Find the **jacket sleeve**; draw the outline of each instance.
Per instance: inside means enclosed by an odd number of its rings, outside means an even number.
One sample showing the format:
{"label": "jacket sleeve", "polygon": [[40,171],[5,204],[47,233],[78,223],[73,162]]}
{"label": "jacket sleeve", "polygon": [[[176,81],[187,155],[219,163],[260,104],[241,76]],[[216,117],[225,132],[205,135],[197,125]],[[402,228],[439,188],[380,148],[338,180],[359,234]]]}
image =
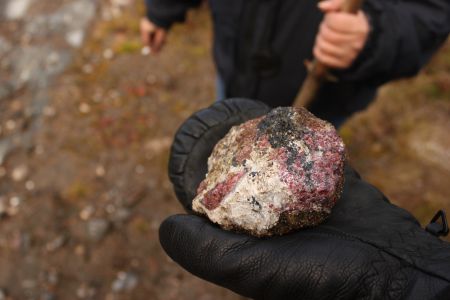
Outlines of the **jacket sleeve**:
{"label": "jacket sleeve", "polygon": [[415,75],[445,41],[450,31],[450,0],[366,0],[363,7],[371,25],[371,31],[365,47],[350,69],[338,74],[343,80],[364,81],[375,84],[381,84],[394,79]]}
{"label": "jacket sleeve", "polygon": [[195,7],[201,4],[202,0],[145,0],[147,11],[147,17],[156,25],[166,29],[170,28],[173,23],[178,22],[184,22],[186,15],[186,13],[190,8]]}

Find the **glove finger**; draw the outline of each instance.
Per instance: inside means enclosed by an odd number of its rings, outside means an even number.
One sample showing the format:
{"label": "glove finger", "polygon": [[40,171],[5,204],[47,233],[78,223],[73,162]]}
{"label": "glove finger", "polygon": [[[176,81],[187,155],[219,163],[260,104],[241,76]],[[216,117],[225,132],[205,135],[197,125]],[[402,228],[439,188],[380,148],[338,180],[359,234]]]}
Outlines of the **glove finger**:
{"label": "glove finger", "polygon": [[[333,295],[337,289],[341,293],[348,294],[355,281],[350,279],[353,275],[357,278],[359,271],[352,266],[361,266],[368,258],[360,248],[361,244],[347,241],[343,242],[340,238],[318,230],[304,230],[293,234],[262,239],[222,230],[203,218],[190,215],[179,215],[170,217],[164,221],[160,228],[160,242],[163,248],[172,259],[194,275],[232,290],[244,296],[259,299],[294,299],[300,295],[305,295],[305,299],[317,299],[317,289]],[[340,269],[341,276],[330,281],[329,275]]]}
{"label": "glove finger", "polygon": [[[420,223],[407,211],[390,203],[384,195],[377,189],[357,176],[355,172],[347,168],[343,193],[333,210],[328,220],[316,228],[325,229],[350,236],[357,239],[367,245],[371,245],[411,265],[428,272],[439,270],[439,275],[444,277],[449,275],[442,270],[446,268],[442,262],[426,258],[432,256],[430,249],[448,249],[439,238],[431,236],[421,228]],[[410,248],[405,252],[405,244]]]}
{"label": "glove finger", "polygon": [[176,133],[171,150],[169,161],[169,175],[178,199],[182,203],[186,210],[191,211],[191,201],[195,197],[197,188],[199,184],[207,172],[207,160],[217,142],[229,131],[231,127],[249,120],[263,115],[270,111],[269,107],[261,102],[253,100],[238,98],[234,98],[217,102],[209,107],[194,114],[184,122]]}
{"label": "glove finger", "polygon": [[[260,278],[272,272],[269,267],[262,272],[260,267],[265,265],[264,256],[261,252],[261,248],[253,246],[258,243],[258,239],[250,236],[222,230],[205,219],[191,215],[177,215],[168,218],[162,224],[159,232],[161,245],[170,257],[188,271],[197,276],[204,279],[230,289],[244,296],[255,298],[255,292],[260,291]],[[248,255],[250,250],[252,254]]]}
{"label": "glove finger", "polygon": [[355,235],[368,237],[372,236],[383,236],[394,231],[411,229],[411,227],[420,227],[416,219],[406,211],[390,203],[388,199],[377,189],[372,185],[361,179],[357,173],[348,166],[346,166],[344,188],[341,197],[334,208],[328,220],[324,225],[342,229],[347,232]]}

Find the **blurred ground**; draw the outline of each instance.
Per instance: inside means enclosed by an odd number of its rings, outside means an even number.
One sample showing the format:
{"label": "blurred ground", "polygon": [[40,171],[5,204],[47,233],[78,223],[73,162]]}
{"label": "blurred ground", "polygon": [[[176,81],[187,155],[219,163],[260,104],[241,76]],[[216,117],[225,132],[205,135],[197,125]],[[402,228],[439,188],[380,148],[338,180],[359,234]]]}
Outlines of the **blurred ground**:
{"label": "blurred ground", "polygon": [[[192,13],[186,26],[175,26],[163,55],[156,57],[142,55],[138,32],[138,20],[143,11],[142,2],[135,0],[58,0],[45,2],[34,0],[0,0],[0,299],[241,299],[237,295],[193,277],[168,259],[160,248],[157,237],[158,226],[165,217],[181,211],[166,175],[167,153],[175,130],[191,113],[211,103],[214,96],[214,70],[209,49],[211,34],[209,18],[205,9]],[[447,46],[420,77],[384,88],[378,100],[367,111],[354,117],[340,130],[349,148],[350,159],[363,176],[382,190],[397,204],[409,210],[425,224],[440,207],[450,212],[450,154],[448,150],[450,146],[450,46]]]}
{"label": "blurred ground", "polygon": [[365,111],[354,116],[340,131],[346,143],[351,161],[364,178],[382,190],[392,202],[410,211],[426,226],[438,209],[444,209],[450,214],[450,133],[450,40],[445,45],[420,75],[412,79],[399,81],[382,88],[378,99]]}

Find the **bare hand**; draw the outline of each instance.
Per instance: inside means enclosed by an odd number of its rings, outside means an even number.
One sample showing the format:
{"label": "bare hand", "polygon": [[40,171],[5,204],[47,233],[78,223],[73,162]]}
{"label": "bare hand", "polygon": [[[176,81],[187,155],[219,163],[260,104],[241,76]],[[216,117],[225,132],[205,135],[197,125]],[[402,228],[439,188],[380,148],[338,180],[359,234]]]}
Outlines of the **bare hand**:
{"label": "bare hand", "polygon": [[317,36],[313,52],[316,59],[325,65],[332,68],[344,69],[350,67],[358,55],[362,50],[366,42],[370,29],[369,23],[367,18],[361,10],[356,14],[345,13],[339,11],[344,0],[327,0],[319,3],[319,8],[326,14],[320,26],[319,32]]}
{"label": "bare hand", "polygon": [[167,34],[166,30],[156,25],[146,18],[142,18],[140,22],[140,27],[142,43],[150,48],[151,52],[156,54],[161,50],[165,43]]}

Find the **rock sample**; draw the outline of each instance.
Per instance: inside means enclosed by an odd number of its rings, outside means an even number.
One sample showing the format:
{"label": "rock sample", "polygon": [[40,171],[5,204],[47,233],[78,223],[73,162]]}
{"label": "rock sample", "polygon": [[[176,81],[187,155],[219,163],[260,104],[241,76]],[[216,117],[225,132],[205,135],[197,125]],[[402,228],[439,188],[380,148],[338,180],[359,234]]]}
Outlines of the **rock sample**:
{"label": "rock sample", "polygon": [[332,125],[316,117],[303,108],[282,107],[273,110],[265,116],[248,121],[242,125],[233,127],[225,137],[217,144],[208,160],[208,174],[199,186],[196,197],[193,201],[193,210],[203,215],[207,215],[210,220],[225,229],[245,232],[257,236],[268,236],[276,234],[283,234],[296,229],[318,225],[328,216],[339,197],[343,186],[343,175],[345,155],[344,144]]}

